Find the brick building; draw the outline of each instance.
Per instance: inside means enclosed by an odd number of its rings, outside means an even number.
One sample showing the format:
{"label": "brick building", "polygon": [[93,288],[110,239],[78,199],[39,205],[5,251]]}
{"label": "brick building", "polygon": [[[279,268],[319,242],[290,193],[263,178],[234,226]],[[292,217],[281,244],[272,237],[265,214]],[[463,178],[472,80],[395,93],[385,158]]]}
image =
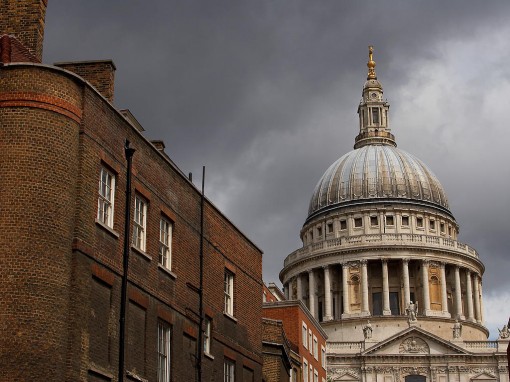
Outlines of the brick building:
{"label": "brick building", "polygon": [[[199,330],[199,273],[201,193],[164,152],[162,141],[150,142],[143,135],[143,129],[128,110],[120,111],[113,106],[115,65],[110,60],[41,65],[46,0],[14,0],[1,2],[0,26],[0,228],[3,232],[0,241],[0,381],[42,380],[55,381],[118,381],[119,317],[123,256],[127,175],[124,146],[126,138],[134,149],[130,211],[130,253],[126,329],[126,379],[141,381],[192,381],[196,379]],[[204,381],[260,381],[262,370],[262,330],[261,326],[262,252],[207,199],[204,206],[204,272],[203,276],[204,348],[201,366]]]}
{"label": "brick building", "polygon": [[290,343],[286,337],[282,320],[277,320],[263,318],[262,322],[263,334],[262,340],[263,370],[263,382],[288,382],[291,375],[292,364]]}
{"label": "brick building", "polygon": [[290,378],[291,382],[326,382],[326,344],[327,336],[317,320],[313,318],[308,309],[301,301],[295,300],[280,300],[275,297],[275,294],[269,295],[272,292],[264,285],[264,292],[266,292],[266,302],[263,303],[263,316],[265,320],[276,320],[282,324],[285,335],[290,344],[290,361],[291,365]]}

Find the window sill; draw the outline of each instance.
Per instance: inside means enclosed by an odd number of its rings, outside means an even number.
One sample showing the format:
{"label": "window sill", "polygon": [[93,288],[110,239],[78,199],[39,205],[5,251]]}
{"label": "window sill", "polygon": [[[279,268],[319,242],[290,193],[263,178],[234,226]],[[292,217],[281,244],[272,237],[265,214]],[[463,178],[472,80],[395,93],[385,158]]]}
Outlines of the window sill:
{"label": "window sill", "polygon": [[214,360],[214,356],[206,352],[204,352],[204,355],[205,357],[211,359],[209,360]]}
{"label": "window sill", "polygon": [[96,225],[107,232],[109,234],[118,239],[120,235],[112,228],[106,225],[100,221],[96,218],[95,221]]}
{"label": "window sill", "polygon": [[95,374],[108,379],[112,380],[114,376],[109,372],[93,364],[90,364],[88,369],[89,373]]}
{"label": "window sill", "polygon": [[152,257],[147,254],[147,253],[132,245],[131,247],[132,251],[138,254],[144,258],[149,261],[152,261]]}
{"label": "window sill", "polygon": [[169,269],[160,264],[158,264],[158,269],[165,273],[173,279],[175,280],[177,277],[178,276]]}
{"label": "window sill", "polygon": [[223,312],[224,316],[237,323],[238,320],[233,316],[226,312]]}
{"label": "window sill", "polygon": [[144,378],[140,376],[134,372],[128,370],[127,372],[126,370],[126,375],[129,379],[141,382],[149,382],[149,380]]}

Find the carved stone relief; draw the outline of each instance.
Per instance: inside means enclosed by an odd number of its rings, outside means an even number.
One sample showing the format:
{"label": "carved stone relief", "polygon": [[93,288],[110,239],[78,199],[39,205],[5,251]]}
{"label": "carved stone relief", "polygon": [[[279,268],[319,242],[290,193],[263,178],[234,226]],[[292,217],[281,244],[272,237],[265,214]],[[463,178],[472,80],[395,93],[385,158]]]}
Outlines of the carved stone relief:
{"label": "carved stone relief", "polygon": [[410,337],[406,339],[400,344],[399,351],[401,353],[424,353],[428,354],[429,352],[429,347],[427,343],[425,341],[418,337]]}

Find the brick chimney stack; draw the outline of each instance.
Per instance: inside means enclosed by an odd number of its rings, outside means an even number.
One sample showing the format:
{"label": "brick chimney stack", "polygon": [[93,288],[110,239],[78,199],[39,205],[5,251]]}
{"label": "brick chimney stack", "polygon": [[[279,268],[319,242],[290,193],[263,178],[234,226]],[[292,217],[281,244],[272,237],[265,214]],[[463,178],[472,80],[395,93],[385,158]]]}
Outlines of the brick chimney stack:
{"label": "brick chimney stack", "polygon": [[47,5],[47,0],[1,0],[0,5],[0,36],[5,35],[12,35],[17,38],[40,63],[42,60],[45,16]]}

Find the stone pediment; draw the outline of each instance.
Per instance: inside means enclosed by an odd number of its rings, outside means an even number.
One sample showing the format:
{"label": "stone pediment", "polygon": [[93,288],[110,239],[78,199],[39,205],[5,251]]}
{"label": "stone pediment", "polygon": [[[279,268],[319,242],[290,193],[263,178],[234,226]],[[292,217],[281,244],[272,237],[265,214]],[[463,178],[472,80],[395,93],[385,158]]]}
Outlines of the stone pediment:
{"label": "stone pediment", "polygon": [[490,374],[486,372],[482,372],[484,373],[479,374],[472,378],[471,377],[471,381],[480,381],[478,382],[487,381],[495,381],[497,380],[495,376]]}
{"label": "stone pediment", "polygon": [[410,327],[388,338],[365,350],[361,355],[407,355],[452,354],[471,354],[464,349],[429,332],[417,327]]}

